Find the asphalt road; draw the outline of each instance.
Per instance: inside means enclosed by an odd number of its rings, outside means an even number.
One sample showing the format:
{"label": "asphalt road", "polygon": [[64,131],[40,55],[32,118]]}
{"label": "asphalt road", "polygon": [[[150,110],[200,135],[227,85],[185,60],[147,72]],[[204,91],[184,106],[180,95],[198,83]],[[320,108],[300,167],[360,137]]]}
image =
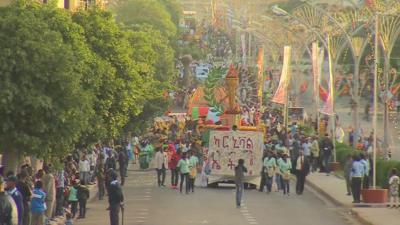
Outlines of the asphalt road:
{"label": "asphalt road", "polygon": [[[226,187],[214,189],[206,188],[197,188],[194,194],[182,194],[167,187],[158,188],[155,183],[155,171],[130,171],[124,191],[125,197],[125,208],[124,225],[131,225],[141,224],[146,225],[199,225],[203,224],[216,225],[287,225],[295,224],[300,225],[335,225],[358,224],[345,210],[336,207],[320,197],[313,190],[306,190],[302,196],[293,195],[287,196],[276,192],[271,194],[261,193],[255,190],[246,190],[244,194],[243,205],[240,210],[235,207],[233,188]],[[87,218],[79,221],[75,224],[84,225],[100,225],[109,224],[106,200],[100,201],[95,200],[88,204]],[[295,186],[293,181],[291,187]]]}

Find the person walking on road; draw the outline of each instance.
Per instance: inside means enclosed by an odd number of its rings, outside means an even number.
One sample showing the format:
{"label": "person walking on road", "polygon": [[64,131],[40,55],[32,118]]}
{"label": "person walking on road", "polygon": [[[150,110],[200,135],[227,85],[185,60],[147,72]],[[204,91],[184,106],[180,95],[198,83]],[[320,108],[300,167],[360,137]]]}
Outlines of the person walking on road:
{"label": "person walking on road", "polygon": [[349,154],[346,159],[344,166],[344,176],[346,183],[346,185],[347,195],[351,196],[351,175],[353,160],[351,155]]}
{"label": "person walking on road", "polygon": [[110,212],[109,214],[110,220],[110,225],[119,225],[119,215],[120,211],[123,206],[124,198],[121,186],[118,181],[117,177],[119,176],[117,174],[114,170],[110,175],[111,181],[109,187],[109,194],[108,198],[109,204],[109,208],[108,208]]}
{"label": "person walking on road", "polygon": [[238,161],[238,165],[235,168],[235,175],[236,193],[236,204],[237,208],[240,208],[241,206],[241,200],[243,195],[244,185],[244,177],[245,177],[244,173],[247,173],[247,169],[244,165],[244,161],[243,159],[239,159]]}
{"label": "person walking on road", "polygon": [[12,210],[13,211],[9,196],[5,193],[4,186],[4,180],[2,176],[0,176],[0,224],[3,225],[13,225],[12,218],[13,214]]}
{"label": "person walking on road", "polygon": [[189,159],[189,171],[190,169],[189,176],[189,192],[190,190],[193,194],[195,187],[194,187],[196,176],[197,178],[197,172],[199,163],[199,159],[198,158],[195,154],[193,150],[191,152],[190,150],[190,155],[191,155]]}
{"label": "person walking on road", "polygon": [[284,195],[290,195],[290,171],[292,168],[292,164],[290,159],[287,154],[283,154],[281,158],[278,161],[278,165],[281,176],[281,186],[283,190]]}
{"label": "person walking on road", "polygon": [[296,193],[299,195],[303,194],[306,177],[309,173],[310,171],[310,167],[309,158],[304,155],[304,151],[300,151],[299,155],[295,161],[296,163],[296,179],[297,177],[296,184]]}
{"label": "person walking on road", "polygon": [[265,149],[263,152],[262,162],[263,164],[261,171],[260,172],[261,180],[260,178],[259,192],[263,192],[264,190],[265,185],[266,187],[266,179],[267,173],[266,175],[267,171],[265,170],[267,170],[264,164],[266,158],[268,158],[268,153]]}
{"label": "person walking on road", "polygon": [[168,156],[166,152],[164,152],[163,148],[160,147],[155,155],[156,167],[157,173],[157,177],[158,185],[159,187],[163,186],[164,188],[165,184],[166,171],[168,168]]}
{"label": "person walking on road", "polygon": [[177,167],[177,165],[180,159],[180,154],[179,150],[177,151],[173,150],[172,154],[171,155],[168,163],[168,167],[171,171],[171,188],[173,189],[177,189],[178,182],[179,178],[179,171]]}
{"label": "person walking on road", "polygon": [[189,193],[189,183],[188,179],[189,173],[189,161],[186,157],[186,152],[184,152],[182,153],[182,157],[179,161],[177,167],[179,168],[180,174],[180,193],[182,193],[183,183],[185,182],[186,195],[187,194]]}
{"label": "person walking on road", "polygon": [[391,171],[390,177],[389,180],[389,202],[392,203],[392,208],[398,208],[399,206],[399,200],[398,202],[399,196],[399,191],[400,179],[397,174],[397,169],[395,168],[394,167]]}
{"label": "person walking on road", "polygon": [[272,152],[268,152],[267,157],[264,158],[263,166],[265,169],[265,181],[267,188],[267,193],[270,193],[272,190],[273,179],[275,171],[277,166],[275,157],[273,156]]}
{"label": "person walking on road", "polygon": [[353,161],[351,175],[351,179],[353,199],[353,203],[360,203],[361,188],[362,184],[362,179],[365,173],[364,170],[364,166],[360,161],[360,157],[358,156],[354,156]]}

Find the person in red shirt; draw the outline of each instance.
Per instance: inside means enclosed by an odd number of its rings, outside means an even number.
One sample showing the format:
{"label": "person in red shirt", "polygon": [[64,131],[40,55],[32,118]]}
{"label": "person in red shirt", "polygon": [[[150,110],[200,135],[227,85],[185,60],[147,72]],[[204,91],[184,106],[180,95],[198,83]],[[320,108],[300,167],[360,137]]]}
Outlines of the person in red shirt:
{"label": "person in red shirt", "polygon": [[177,186],[179,178],[179,170],[177,167],[177,165],[180,159],[181,159],[180,155],[180,151],[175,151],[175,149],[173,149],[169,159],[168,166],[168,167],[171,171],[171,188],[176,189],[177,189]]}

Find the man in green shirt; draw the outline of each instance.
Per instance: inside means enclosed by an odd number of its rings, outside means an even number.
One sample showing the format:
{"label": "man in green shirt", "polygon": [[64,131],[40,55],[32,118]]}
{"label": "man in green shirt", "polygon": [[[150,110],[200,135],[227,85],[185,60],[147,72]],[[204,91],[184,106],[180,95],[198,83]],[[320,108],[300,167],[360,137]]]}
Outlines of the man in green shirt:
{"label": "man in green shirt", "polygon": [[289,195],[290,183],[290,171],[292,167],[291,161],[287,154],[283,154],[282,158],[278,160],[278,164],[281,175],[281,180],[283,189],[285,194]]}
{"label": "man in green shirt", "polygon": [[268,156],[264,159],[263,165],[266,170],[266,179],[267,193],[270,193],[272,189],[272,185],[273,177],[275,172],[276,166],[277,168],[276,160],[272,153],[270,152],[268,152]]}
{"label": "man in green shirt", "polygon": [[182,152],[182,157],[179,161],[177,165],[177,168],[179,168],[180,174],[180,193],[182,193],[182,190],[184,179],[185,181],[186,194],[190,193],[189,192],[189,183],[188,179],[189,173],[189,161],[186,157],[186,152],[184,152],[183,154]]}

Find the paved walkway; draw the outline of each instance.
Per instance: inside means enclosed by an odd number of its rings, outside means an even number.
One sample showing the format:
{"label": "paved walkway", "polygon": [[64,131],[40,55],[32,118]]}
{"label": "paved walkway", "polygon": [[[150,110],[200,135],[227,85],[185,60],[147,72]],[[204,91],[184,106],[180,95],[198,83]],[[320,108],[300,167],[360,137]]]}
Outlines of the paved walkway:
{"label": "paved walkway", "polygon": [[346,189],[345,180],[332,175],[328,176],[322,173],[312,173],[307,178],[307,184],[322,194],[326,197],[334,202],[338,205],[346,207],[350,209],[362,222],[362,224],[385,225],[396,225],[400,224],[400,209],[391,209],[384,207],[354,207],[352,204],[352,197],[346,195]]}

